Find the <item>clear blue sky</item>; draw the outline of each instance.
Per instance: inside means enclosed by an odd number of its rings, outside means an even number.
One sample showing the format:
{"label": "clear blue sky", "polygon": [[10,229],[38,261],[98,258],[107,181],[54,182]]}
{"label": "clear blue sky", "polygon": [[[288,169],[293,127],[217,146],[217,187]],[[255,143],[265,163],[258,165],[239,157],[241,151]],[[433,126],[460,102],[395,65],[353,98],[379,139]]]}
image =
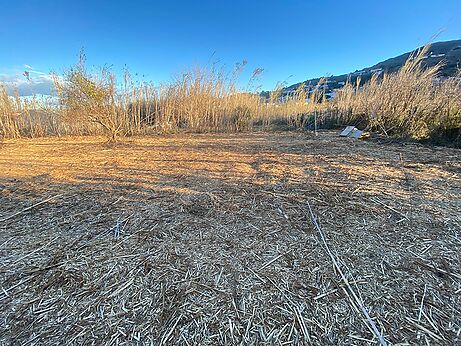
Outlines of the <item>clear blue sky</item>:
{"label": "clear blue sky", "polygon": [[118,70],[127,65],[132,72],[154,82],[165,81],[188,65],[201,64],[217,60],[229,66],[244,59],[248,61],[248,74],[255,67],[265,68],[265,72],[261,81],[265,90],[273,87],[277,81],[287,80],[290,84],[313,77],[351,72],[412,49],[424,43],[441,29],[445,30],[436,40],[461,39],[461,0],[435,1],[431,0],[367,1],[326,0],[310,1],[293,0],[239,1],[145,1],[31,0],[11,1],[3,0],[0,9],[0,73],[4,77],[18,72],[26,64],[38,71],[47,73],[51,70],[59,72],[76,61],[80,48],[84,47],[90,65],[112,65]]}

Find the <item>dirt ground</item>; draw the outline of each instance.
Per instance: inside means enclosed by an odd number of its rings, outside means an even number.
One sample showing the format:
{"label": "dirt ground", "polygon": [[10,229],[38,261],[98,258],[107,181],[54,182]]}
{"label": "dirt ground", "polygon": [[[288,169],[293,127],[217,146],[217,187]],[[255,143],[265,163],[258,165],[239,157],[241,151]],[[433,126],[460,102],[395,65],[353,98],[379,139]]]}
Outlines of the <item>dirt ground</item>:
{"label": "dirt ground", "polygon": [[461,345],[461,150],[417,145],[342,138],[331,132],[312,134],[288,133],[188,134],[157,137],[130,138],[111,148],[100,138],[53,138],[11,141],[0,144],[0,344],[133,345],[376,345],[378,340],[373,324],[385,343],[396,345]]}

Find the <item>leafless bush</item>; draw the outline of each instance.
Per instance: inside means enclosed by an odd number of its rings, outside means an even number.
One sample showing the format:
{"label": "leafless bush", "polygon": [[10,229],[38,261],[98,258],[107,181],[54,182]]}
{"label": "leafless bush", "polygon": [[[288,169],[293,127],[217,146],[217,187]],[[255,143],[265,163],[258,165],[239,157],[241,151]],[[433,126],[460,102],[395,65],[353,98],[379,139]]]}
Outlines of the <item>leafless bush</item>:
{"label": "leafless bush", "polygon": [[55,84],[59,97],[62,115],[64,119],[70,122],[76,119],[86,119],[101,126],[104,130],[106,135],[110,141],[115,141],[118,135],[122,133],[124,129],[124,124],[119,105],[117,102],[117,94],[114,75],[107,69],[103,68],[92,75],[88,71],[85,65],[85,57],[82,51],[80,55],[80,62],[67,71],[64,76],[64,80],[55,76]]}

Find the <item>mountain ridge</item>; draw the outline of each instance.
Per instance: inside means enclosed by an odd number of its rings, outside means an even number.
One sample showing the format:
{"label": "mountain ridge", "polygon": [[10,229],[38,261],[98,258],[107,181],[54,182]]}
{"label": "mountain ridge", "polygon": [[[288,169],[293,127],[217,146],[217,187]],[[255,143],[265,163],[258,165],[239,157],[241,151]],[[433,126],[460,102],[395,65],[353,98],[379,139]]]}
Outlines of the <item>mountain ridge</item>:
{"label": "mountain ridge", "polygon": [[[321,77],[309,79],[291,85],[283,88],[284,93],[294,92],[303,82],[308,90],[316,87],[321,78],[327,78],[326,91],[330,92],[343,86],[349,78],[354,83],[359,76],[363,82],[368,81],[373,74],[382,72],[391,73],[398,71],[403,65],[410,55],[422,48],[422,47],[413,50],[377,63],[378,64],[345,74],[327,77]],[[441,77],[446,77],[455,76],[457,71],[461,68],[461,39],[456,40],[442,41],[430,44],[430,48],[426,57],[423,61],[423,66],[427,67],[431,67],[442,62],[443,64],[439,72]]]}

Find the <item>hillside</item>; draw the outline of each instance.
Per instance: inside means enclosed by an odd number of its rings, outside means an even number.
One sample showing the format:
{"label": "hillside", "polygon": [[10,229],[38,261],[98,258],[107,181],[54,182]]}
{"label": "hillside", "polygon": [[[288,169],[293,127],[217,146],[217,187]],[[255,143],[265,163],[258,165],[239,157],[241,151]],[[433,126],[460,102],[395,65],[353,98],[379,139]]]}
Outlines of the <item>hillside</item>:
{"label": "hillside", "polygon": [[[454,76],[461,65],[461,39],[442,42],[433,43],[424,62],[424,66],[431,67],[442,62],[443,65],[440,71],[440,75],[444,77]],[[346,74],[328,77],[328,92],[340,87],[350,78],[354,82],[360,75],[362,82],[368,81],[374,73],[390,72],[394,72],[400,69],[411,54],[417,51],[414,50],[378,63],[372,66]],[[288,92],[297,89],[302,82],[307,86],[313,88],[318,84],[320,78],[314,78],[288,86],[283,91]]]}

